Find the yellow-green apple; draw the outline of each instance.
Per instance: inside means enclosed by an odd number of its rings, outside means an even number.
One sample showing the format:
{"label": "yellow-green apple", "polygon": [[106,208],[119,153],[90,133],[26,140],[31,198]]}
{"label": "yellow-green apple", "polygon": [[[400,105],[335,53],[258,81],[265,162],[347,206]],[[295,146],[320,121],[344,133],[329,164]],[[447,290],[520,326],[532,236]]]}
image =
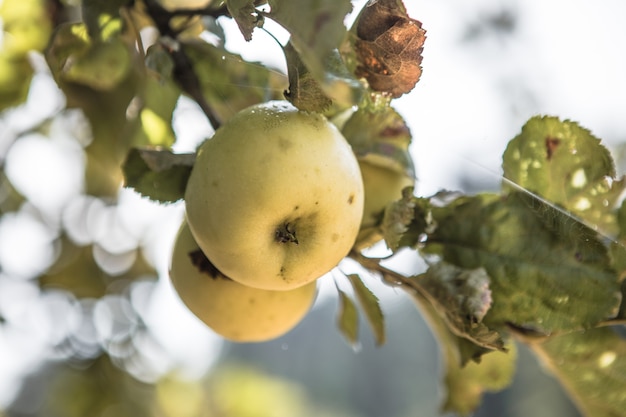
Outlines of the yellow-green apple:
{"label": "yellow-green apple", "polygon": [[362,222],[364,228],[378,225],[382,219],[384,211],[388,204],[402,198],[402,190],[407,187],[414,185],[414,179],[408,175],[392,168],[367,161],[360,161],[360,167],[363,179],[365,193],[364,206],[364,212]]}
{"label": "yellow-green apple", "polygon": [[215,332],[227,339],[239,342],[259,342],[274,339],[288,332],[302,320],[310,309],[317,293],[316,282],[312,282],[306,285],[290,291],[275,291],[252,288],[233,281],[214,269],[203,255],[192,235],[186,222],[183,222],[175,240],[170,269],[170,275],[173,286],[184,304],[201,320]]}
{"label": "yellow-green apple", "polygon": [[245,285],[268,290],[290,290],[310,283],[333,269],[349,252],[358,234],[363,212],[363,184],[358,163],[350,146],[337,128],[322,115],[300,111],[286,101],[273,101],[250,107],[236,114],[217,130],[214,136],[201,145],[185,191],[186,215],[193,235],[208,258],[222,273]]}

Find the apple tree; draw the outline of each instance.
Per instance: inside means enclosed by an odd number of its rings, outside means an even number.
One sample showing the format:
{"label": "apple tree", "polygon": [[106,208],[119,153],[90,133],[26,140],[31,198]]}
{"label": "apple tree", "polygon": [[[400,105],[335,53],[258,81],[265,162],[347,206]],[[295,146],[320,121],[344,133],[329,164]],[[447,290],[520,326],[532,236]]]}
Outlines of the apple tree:
{"label": "apple tree", "polygon": [[[625,336],[626,207],[621,203],[626,181],[617,175],[612,155],[587,128],[552,115],[533,116],[503,150],[501,190],[470,195],[449,191],[423,196],[415,186],[415,166],[423,156],[409,153],[412,136],[403,115],[394,108],[395,100],[413,91],[421,76],[428,23],[408,14],[401,0],[370,1],[356,9],[350,0],[229,0],[223,1],[91,0],[76,1],[4,0],[0,6],[4,33],[0,55],[0,111],[13,112],[24,103],[41,67],[50,72],[64,99],[57,114],[25,125],[14,139],[34,131],[42,136],[54,129],[56,120],[78,111],[84,122],[84,204],[74,211],[86,218],[95,203],[115,208],[121,187],[164,206],[185,199],[187,217],[176,240],[171,277],[185,305],[218,333],[237,341],[267,340],[288,331],[305,316],[315,294],[315,281],[329,272],[354,288],[349,294],[338,286],[337,328],[349,343],[357,344],[360,314],[369,324],[377,344],[385,344],[385,319],[376,294],[362,277],[368,274],[408,296],[428,321],[445,358],[445,410],[468,416],[479,406],[483,392],[506,389],[515,373],[515,345],[526,344],[559,380],[584,416],[626,417],[626,344]],[[61,288],[77,299],[105,299],[128,282],[155,275],[154,268],[139,255],[138,245],[115,251],[95,239],[76,240],[64,221],[56,219],[51,262],[32,274],[41,288]],[[234,21],[245,41],[255,38],[272,21],[289,35],[285,41],[276,41],[287,70],[284,74],[268,65],[248,62],[225,47],[229,35],[218,24],[220,18]],[[195,153],[176,153],[173,113],[182,96],[194,101],[209,125],[205,140]],[[9,217],[28,204],[37,216],[45,218],[3,171],[0,213]],[[422,259],[428,267],[405,275],[389,264],[400,253]],[[107,268],[101,258],[126,259],[124,269]],[[360,273],[342,273],[341,261],[359,264]],[[110,366],[99,359],[98,366],[111,373]],[[275,284],[276,276],[294,285]]]}

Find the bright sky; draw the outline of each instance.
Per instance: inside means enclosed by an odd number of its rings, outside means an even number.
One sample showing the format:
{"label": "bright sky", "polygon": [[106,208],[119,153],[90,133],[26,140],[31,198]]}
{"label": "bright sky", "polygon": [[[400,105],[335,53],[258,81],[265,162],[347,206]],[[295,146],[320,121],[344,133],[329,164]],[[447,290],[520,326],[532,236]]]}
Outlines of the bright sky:
{"label": "bright sky", "polygon": [[[428,196],[443,188],[458,189],[464,186],[463,179],[481,177],[485,186],[495,187],[499,184],[500,158],[507,141],[517,134],[525,120],[536,114],[551,114],[578,121],[609,143],[626,142],[626,55],[622,53],[626,40],[626,4],[621,0],[586,1],[582,0],[480,0],[469,2],[462,0],[405,0],[411,16],[421,21],[427,31],[422,78],[413,92],[397,101],[397,107],[407,120],[414,137],[413,152],[419,180],[416,192]],[[48,311],[64,314],[66,303],[59,294],[48,295],[44,305],[29,279],[54,259],[48,244],[56,233],[43,227],[34,212],[25,211],[0,221],[0,260],[10,274],[25,277],[18,282],[0,278],[0,295],[19,292],[22,306],[0,299],[4,316],[33,324],[27,332],[17,336],[0,330],[0,408],[10,401],[21,375],[37,363],[45,341],[55,337],[46,319]],[[44,140],[36,134],[21,139],[8,156],[6,172],[23,193],[53,211],[59,210],[80,191],[82,184],[75,181],[81,162],[76,146],[64,136],[68,125],[59,125],[52,140]],[[150,301],[142,300],[145,287],[136,287],[137,308],[142,311],[166,350],[180,366],[189,370],[201,363],[207,368],[215,355],[207,355],[207,350],[219,351],[218,340],[182,307],[164,278]],[[79,204],[94,204],[94,215],[137,226],[136,234],[158,222],[160,239],[150,246],[150,255],[163,275],[167,273],[169,253],[182,213],[182,207],[156,208],[126,193],[124,197],[126,206],[115,213],[108,212],[93,202],[84,201]],[[183,139],[177,145],[177,151],[190,151],[203,136],[208,124],[192,105],[182,102],[174,125]],[[38,79],[30,103],[11,123],[0,119],[0,152],[4,153],[10,130],[33,119],[33,115],[49,112],[62,103],[48,103],[49,110],[38,108],[38,98],[51,92],[50,80]],[[274,42],[258,30],[253,43],[234,42],[228,46],[241,48],[245,58],[261,59],[272,53],[279,56]],[[496,33],[480,20],[493,15],[494,10],[518,16],[513,34]],[[58,192],[50,192],[59,181],[40,174],[44,163],[46,172],[58,172],[69,187]],[[12,261],[36,251],[42,264]],[[69,222],[78,240],[91,238],[80,226]],[[164,360],[161,352],[145,350],[155,364]],[[468,23],[476,28],[474,40],[466,40]],[[236,39],[241,37],[233,26],[226,31]],[[6,343],[16,337],[24,339],[19,343]]]}

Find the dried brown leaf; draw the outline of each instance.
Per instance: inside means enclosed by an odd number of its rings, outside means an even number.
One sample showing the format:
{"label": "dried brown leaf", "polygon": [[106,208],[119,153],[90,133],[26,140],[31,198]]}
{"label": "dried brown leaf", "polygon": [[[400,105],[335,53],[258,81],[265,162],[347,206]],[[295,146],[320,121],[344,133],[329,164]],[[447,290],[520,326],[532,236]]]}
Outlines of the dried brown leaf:
{"label": "dried brown leaf", "polygon": [[424,30],[420,22],[408,16],[401,0],[381,0],[366,7],[360,15],[356,28],[357,39],[355,45],[358,62],[356,70],[356,76],[365,78],[373,90],[389,93],[392,97],[396,98],[411,91],[421,76],[422,70],[421,66],[423,46],[426,38]]}

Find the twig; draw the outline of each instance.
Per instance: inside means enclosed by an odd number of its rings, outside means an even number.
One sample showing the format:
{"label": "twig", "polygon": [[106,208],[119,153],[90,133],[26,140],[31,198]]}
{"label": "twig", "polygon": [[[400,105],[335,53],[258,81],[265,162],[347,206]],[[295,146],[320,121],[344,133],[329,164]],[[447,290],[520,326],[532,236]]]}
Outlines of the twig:
{"label": "twig", "polygon": [[410,289],[422,296],[428,298],[428,292],[422,288],[420,284],[416,280],[408,278],[403,275],[380,264],[380,259],[367,257],[353,250],[348,256],[360,264],[367,269],[379,273],[383,279],[383,281],[389,285],[397,287],[404,287],[404,289]]}
{"label": "twig", "polygon": [[179,46],[178,48],[168,49],[168,51],[173,60],[174,64],[173,74],[174,78],[185,92],[195,100],[208,119],[214,130],[217,130],[222,123],[213,109],[206,100],[202,91],[199,79],[193,69],[193,65],[185,52]]}
{"label": "twig", "polygon": [[146,53],[144,45],[141,36],[134,19],[132,15],[127,7],[120,7],[120,15],[129,26],[135,38],[135,42],[137,43],[137,49],[139,53],[142,60],[145,59],[145,53]]}
{"label": "twig", "polygon": [[626,326],[626,318],[615,318],[617,319],[612,319],[601,322],[596,326],[598,327],[604,327],[617,326],[621,325]]}
{"label": "twig", "polygon": [[[217,114],[207,101],[202,92],[201,84],[199,79],[193,68],[193,64],[185,52],[177,41],[178,32],[170,26],[170,20],[176,16],[190,16],[191,13],[209,15],[214,16],[208,13],[208,9],[183,9],[170,12],[164,8],[154,0],[145,0],[148,13],[153,20],[163,39],[171,39],[173,42],[162,41],[161,43],[170,55],[174,63],[173,76],[184,92],[190,96],[196,102],[207,117],[214,130],[217,130],[221,124],[221,122]],[[215,12],[221,15],[226,15],[222,7]]]}
{"label": "twig", "polygon": [[209,7],[197,9],[177,9],[170,12],[171,16],[193,16],[200,15],[205,16],[212,17],[216,19],[223,16],[229,17],[231,16],[225,4],[218,8],[214,9]]}

